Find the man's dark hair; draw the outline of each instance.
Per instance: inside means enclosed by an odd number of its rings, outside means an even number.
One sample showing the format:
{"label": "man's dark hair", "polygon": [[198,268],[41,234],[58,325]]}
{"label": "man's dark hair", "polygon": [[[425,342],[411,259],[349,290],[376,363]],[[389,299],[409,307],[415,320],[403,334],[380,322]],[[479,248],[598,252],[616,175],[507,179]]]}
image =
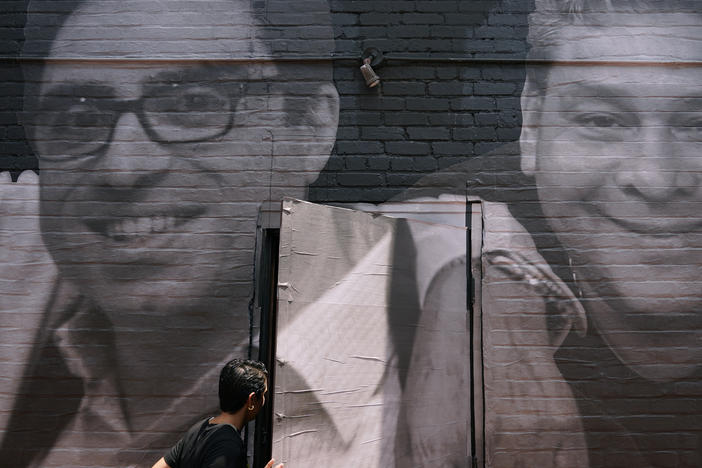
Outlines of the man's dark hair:
{"label": "man's dark hair", "polygon": [[246,403],[249,395],[253,392],[258,399],[262,398],[265,390],[268,373],[264,364],[257,361],[238,359],[233,359],[224,366],[220,374],[219,385],[219,391],[220,407],[221,411],[229,413],[234,413],[241,409]]}
{"label": "man's dark hair", "polygon": [[[563,57],[552,57],[553,47],[559,44],[571,42],[579,38],[563,34],[563,27],[576,26],[583,28],[582,37],[591,36],[596,29],[615,28],[622,30],[628,27],[647,26],[651,24],[662,24],[660,15],[665,14],[679,17],[677,25],[690,25],[690,15],[700,15],[699,0],[535,0],[535,9],[529,16],[528,42],[530,46],[529,59],[563,59]],[[542,67],[531,68],[539,71]],[[616,13],[624,15],[617,17]]]}

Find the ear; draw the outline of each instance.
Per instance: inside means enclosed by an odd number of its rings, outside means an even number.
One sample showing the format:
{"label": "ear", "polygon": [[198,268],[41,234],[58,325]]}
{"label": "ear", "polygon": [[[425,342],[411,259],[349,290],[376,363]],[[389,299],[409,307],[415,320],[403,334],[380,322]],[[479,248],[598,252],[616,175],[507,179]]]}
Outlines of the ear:
{"label": "ear", "polygon": [[[271,129],[276,141],[282,143],[274,145],[274,156],[288,156],[293,153],[301,156],[294,158],[280,158],[279,163],[286,164],[285,169],[289,172],[281,172],[280,176],[287,185],[291,185],[294,177],[296,186],[305,187],[314,181],[329,159],[335,142],[339,116],[339,94],[331,81],[322,81],[310,86],[309,93],[302,96],[293,94],[286,124]],[[298,196],[304,196],[301,192]]]}
{"label": "ear", "polygon": [[250,410],[254,409],[257,402],[256,395],[254,392],[251,392],[247,398],[246,407],[249,411]]}
{"label": "ear", "polygon": [[542,103],[542,100],[534,84],[533,79],[527,75],[527,77],[521,98],[522,122],[522,126],[519,143],[521,158],[521,169],[523,173],[529,176],[533,176],[536,170],[536,156],[538,131],[538,111]]}
{"label": "ear", "polygon": [[317,130],[317,136],[332,139],[332,145],[336,135],[339,118],[339,93],[332,82],[327,82],[320,85],[317,91],[315,100],[310,107],[311,119]]}

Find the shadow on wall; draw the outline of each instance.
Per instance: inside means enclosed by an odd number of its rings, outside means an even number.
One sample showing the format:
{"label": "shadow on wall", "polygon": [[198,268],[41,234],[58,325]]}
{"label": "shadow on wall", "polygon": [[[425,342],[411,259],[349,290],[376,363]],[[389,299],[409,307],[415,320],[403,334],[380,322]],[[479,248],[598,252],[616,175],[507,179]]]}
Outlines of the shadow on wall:
{"label": "shadow on wall", "polygon": [[[505,1],[494,0],[473,2],[333,2],[337,54],[359,56],[367,47],[375,47],[387,57],[383,65],[375,70],[381,75],[381,85],[367,89],[359,70],[360,61],[336,61],[335,66],[335,83],[341,96],[340,124],[333,154],[321,175],[310,187],[309,199],[319,202],[383,202],[397,195],[424,175],[447,168],[469,157],[486,153],[507,142],[518,140],[521,124],[520,97],[525,75],[522,61],[526,56],[527,14],[533,10],[533,0]],[[451,62],[447,59],[505,59],[505,62]],[[408,61],[392,60],[392,56],[413,58]]]}
{"label": "shadow on wall", "polygon": [[26,11],[28,0],[4,4],[0,21],[0,76],[2,76],[2,88],[0,95],[3,104],[0,119],[0,172],[9,171],[14,181],[23,170],[38,170],[38,163],[27,141],[24,129],[20,123],[19,116],[23,109],[23,90],[24,86],[22,70],[18,60],[21,52],[24,40],[23,30],[26,19]]}

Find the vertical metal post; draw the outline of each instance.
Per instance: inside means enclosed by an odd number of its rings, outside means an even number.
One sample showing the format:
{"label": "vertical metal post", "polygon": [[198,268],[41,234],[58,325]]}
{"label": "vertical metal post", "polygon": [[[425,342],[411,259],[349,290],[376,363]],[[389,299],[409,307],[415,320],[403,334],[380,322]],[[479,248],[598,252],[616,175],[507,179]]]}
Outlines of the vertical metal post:
{"label": "vertical metal post", "polygon": [[468,196],[466,214],[467,236],[467,253],[469,260],[467,264],[468,291],[467,298],[468,318],[467,322],[470,339],[471,386],[471,422],[470,439],[468,443],[471,448],[472,466],[476,468],[484,466],[484,404],[483,381],[482,322],[482,301],[481,296],[482,274],[482,259],[483,224],[482,201]]}
{"label": "vertical metal post", "polygon": [[266,403],[256,419],[256,428],[254,438],[254,453],[253,464],[254,468],[262,468],[270,460],[272,453],[272,433],[275,379],[275,360],[277,305],[277,286],[280,229],[263,229],[262,233],[258,285],[256,294],[259,299],[260,323],[260,343],[258,360],[264,362],[269,372],[268,386],[269,390]]}

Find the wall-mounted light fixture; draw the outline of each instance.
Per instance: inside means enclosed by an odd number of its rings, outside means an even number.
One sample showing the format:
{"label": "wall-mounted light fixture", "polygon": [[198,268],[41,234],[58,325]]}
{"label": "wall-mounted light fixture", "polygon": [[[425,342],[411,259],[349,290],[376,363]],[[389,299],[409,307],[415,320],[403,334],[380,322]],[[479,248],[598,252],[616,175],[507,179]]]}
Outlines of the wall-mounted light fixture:
{"label": "wall-mounted light fixture", "polygon": [[367,86],[370,88],[377,86],[380,82],[380,78],[372,67],[380,65],[383,59],[382,53],[377,49],[373,48],[369,48],[363,51],[361,58],[363,63],[360,69]]}
{"label": "wall-mounted light fixture", "polygon": [[372,59],[368,58],[363,59],[363,64],[360,68],[362,74],[365,80],[367,86],[371,88],[377,86],[380,82],[380,77],[376,73],[371,66],[371,60]]}

